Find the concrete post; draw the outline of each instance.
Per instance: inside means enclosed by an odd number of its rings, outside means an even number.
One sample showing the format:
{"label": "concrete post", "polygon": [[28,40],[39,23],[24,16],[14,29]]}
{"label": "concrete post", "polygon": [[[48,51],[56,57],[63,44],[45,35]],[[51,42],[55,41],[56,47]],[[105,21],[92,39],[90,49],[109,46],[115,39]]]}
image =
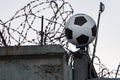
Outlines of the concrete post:
{"label": "concrete post", "polygon": [[73,64],[74,68],[73,75],[74,76],[74,80],[85,80],[93,78],[97,78],[97,75],[93,66],[91,62],[91,60],[87,51],[80,51],[76,52],[72,55],[74,55],[74,66]]}

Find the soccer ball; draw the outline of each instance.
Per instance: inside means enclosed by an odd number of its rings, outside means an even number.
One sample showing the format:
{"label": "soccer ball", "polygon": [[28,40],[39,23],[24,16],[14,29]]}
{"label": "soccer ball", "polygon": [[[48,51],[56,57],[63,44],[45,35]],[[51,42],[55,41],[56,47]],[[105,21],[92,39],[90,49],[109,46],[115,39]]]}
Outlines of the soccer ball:
{"label": "soccer ball", "polygon": [[78,14],[74,15],[68,19],[68,20],[65,24],[65,33],[66,37],[68,40],[68,41],[77,46],[85,46],[92,42],[96,36],[97,30],[96,24],[94,20],[89,16],[85,14]]}

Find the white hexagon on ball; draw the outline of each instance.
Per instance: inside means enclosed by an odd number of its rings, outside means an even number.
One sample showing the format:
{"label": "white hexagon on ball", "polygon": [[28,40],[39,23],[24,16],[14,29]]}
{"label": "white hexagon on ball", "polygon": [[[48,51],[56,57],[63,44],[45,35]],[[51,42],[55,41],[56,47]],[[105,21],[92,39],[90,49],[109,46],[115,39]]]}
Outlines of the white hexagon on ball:
{"label": "white hexagon on ball", "polygon": [[94,20],[89,16],[85,14],[78,14],[74,15],[68,19],[68,20],[65,25],[65,34],[68,40],[68,41],[77,46],[83,46],[87,45],[93,41],[96,36],[97,30],[96,24]]}

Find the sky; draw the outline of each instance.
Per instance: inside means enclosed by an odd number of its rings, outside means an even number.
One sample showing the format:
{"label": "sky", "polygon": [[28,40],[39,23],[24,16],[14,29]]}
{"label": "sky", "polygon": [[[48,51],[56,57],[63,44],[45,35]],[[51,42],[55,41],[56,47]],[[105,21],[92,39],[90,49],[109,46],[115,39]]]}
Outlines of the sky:
{"label": "sky", "polygon": [[[112,70],[115,69],[117,69],[117,67],[120,61],[120,21],[120,9],[119,11],[120,5],[120,0],[66,0],[64,1],[68,1],[72,6],[74,10],[74,14],[83,13],[88,14],[90,16],[97,22],[98,13],[99,7],[99,2],[103,2],[105,5],[105,11],[102,13],[101,18],[99,31],[98,35],[98,41],[96,54],[100,59],[104,65]],[[20,9],[29,2],[33,0],[0,0],[0,19],[4,21],[6,21],[10,19],[15,13],[17,11]]]}

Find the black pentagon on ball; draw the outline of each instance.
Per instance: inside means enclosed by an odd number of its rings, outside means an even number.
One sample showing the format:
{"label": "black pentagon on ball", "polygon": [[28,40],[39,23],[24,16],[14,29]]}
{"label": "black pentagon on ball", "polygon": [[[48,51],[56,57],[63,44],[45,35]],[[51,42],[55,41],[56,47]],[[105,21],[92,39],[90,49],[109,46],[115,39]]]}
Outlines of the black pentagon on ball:
{"label": "black pentagon on ball", "polygon": [[97,30],[97,28],[95,24],[94,27],[92,27],[91,31],[92,29],[92,36],[96,36]]}
{"label": "black pentagon on ball", "polygon": [[77,42],[81,45],[82,44],[86,44],[88,42],[89,38],[88,36],[82,34],[81,36],[80,34],[80,36],[76,38]]}
{"label": "black pentagon on ball", "polygon": [[76,25],[82,26],[83,24],[87,22],[87,21],[84,16],[78,16],[80,17],[76,17],[74,23]]}
{"label": "black pentagon on ball", "polygon": [[73,33],[72,30],[71,30],[67,28],[65,28],[65,34],[67,38],[68,39],[72,39],[73,38],[72,33]]}

